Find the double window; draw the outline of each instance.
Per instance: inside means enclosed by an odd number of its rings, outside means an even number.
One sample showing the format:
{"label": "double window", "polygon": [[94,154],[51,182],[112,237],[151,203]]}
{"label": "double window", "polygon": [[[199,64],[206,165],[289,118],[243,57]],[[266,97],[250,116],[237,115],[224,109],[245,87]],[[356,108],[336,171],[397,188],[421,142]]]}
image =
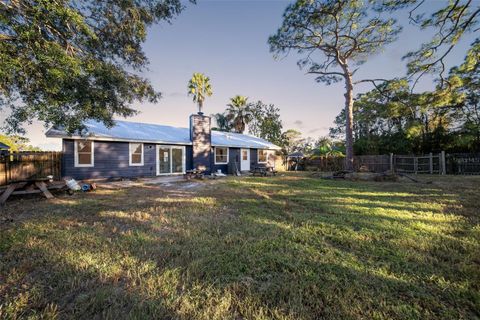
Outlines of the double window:
{"label": "double window", "polygon": [[229,159],[228,152],[228,147],[215,147],[215,164],[228,164]]}
{"label": "double window", "polygon": [[130,143],[129,146],[129,165],[132,166],[143,166],[144,164],[144,160],[143,143]]}
{"label": "double window", "polygon": [[74,155],[75,167],[94,167],[94,142],[87,140],[75,140],[74,147]]}

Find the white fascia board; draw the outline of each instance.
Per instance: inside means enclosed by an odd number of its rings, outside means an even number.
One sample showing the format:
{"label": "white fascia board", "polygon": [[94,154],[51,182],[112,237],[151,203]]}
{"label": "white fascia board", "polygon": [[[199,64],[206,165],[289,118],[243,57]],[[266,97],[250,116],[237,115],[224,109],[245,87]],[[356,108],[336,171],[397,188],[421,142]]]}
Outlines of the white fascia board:
{"label": "white fascia board", "polygon": [[134,139],[120,138],[104,137],[91,135],[87,136],[83,136],[73,135],[71,136],[59,134],[58,135],[54,134],[50,134],[46,137],[53,138],[59,138],[77,140],[91,140],[100,141],[121,142],[125,142],[148,143],[156,144],[177,145],[192,145],[192,142],[175,142],[155,140],[148,140]]}

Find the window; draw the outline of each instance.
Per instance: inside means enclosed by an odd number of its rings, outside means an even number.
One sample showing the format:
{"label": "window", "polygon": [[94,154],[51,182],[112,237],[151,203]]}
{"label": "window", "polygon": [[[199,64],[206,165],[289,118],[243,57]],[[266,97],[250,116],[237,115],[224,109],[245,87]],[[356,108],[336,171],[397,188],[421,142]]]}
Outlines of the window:
{"label": "window", "polygon": [[265,150],[259,149],[258,152],[258,163],[267,163],[267,159],[268,155],[267,150]]}
{"label": "window", "polygon": [[144,165],[143,156],[143,144],[141,143],[130,143],[129,146],[129,165],[132,166],[142,166]]}
{"label": "window", "polygon": [[83,140],[76,140],[74,145],[75,167],[93,167],[94,165],[94,143],[93,141]]}
{"label": "window", "polygon": [[226,147],[215,147],[215,164],[227,164],[228,162],[228,148]]}
{"label": "window", "polygon": [[243,150],[242,148],[242,160],[247,161],[248,161],[248,151],[250,150]]}

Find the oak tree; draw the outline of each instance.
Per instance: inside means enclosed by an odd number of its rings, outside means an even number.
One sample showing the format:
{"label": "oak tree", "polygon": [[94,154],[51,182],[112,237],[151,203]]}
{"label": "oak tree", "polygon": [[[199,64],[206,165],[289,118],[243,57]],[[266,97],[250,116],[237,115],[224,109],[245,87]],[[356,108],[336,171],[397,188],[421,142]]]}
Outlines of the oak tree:
{"label": "oak tree", "polygon": [[0,5],[0,108],[4,114],[9,114],[6,120],[6,128],[10,132],[24,132],[23,125],[37,119],[48,125],[64,126],[67,131],[72,132],[83,127],[82,123],[87,119],[94,119],[112,127],[114,116],[128,117],[137,113],[131,106],[132,102],[147,100],[155,103],[160,96],[148,80],[139,75],[147,68],[148,60],[141,46],[146,39],[148,26],[161,21],[169,22],[184,8],[180,0],[109,0],[101,1],[59,0],[55,1],[21,0],[1,0]]}

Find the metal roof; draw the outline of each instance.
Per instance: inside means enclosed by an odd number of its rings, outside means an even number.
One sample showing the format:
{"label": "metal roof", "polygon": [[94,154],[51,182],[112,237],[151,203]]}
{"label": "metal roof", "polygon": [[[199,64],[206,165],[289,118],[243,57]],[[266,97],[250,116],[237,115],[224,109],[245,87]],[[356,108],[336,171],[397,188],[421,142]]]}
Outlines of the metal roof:
{"label": "metal roof", "polygon": [[3,150],[8,149],[6,150],[10,149],[10,146],[9,146],[5,144],[0,142],[0,149]]}
{"label": "metal roof", "polygon": [[[86,135],[82,136],[78,134],[69,135],[65,130],[56,128],[49,129],[46,133],[46,137],[61,138],[79,138],[96,140],[111,141],[143,142],[188,145],[192,144],[190,137],[190,129],[178,127],[125,121],[115,120],[115,126],[111,128],[107,128],[103,123],[91,120],[85,123],[87,131]],[[280,149],[279,147],[263,139],[249,135],[227,132],[223,132],[212,130],[212,146],[219,146],[249,148],[272,149]]]}

